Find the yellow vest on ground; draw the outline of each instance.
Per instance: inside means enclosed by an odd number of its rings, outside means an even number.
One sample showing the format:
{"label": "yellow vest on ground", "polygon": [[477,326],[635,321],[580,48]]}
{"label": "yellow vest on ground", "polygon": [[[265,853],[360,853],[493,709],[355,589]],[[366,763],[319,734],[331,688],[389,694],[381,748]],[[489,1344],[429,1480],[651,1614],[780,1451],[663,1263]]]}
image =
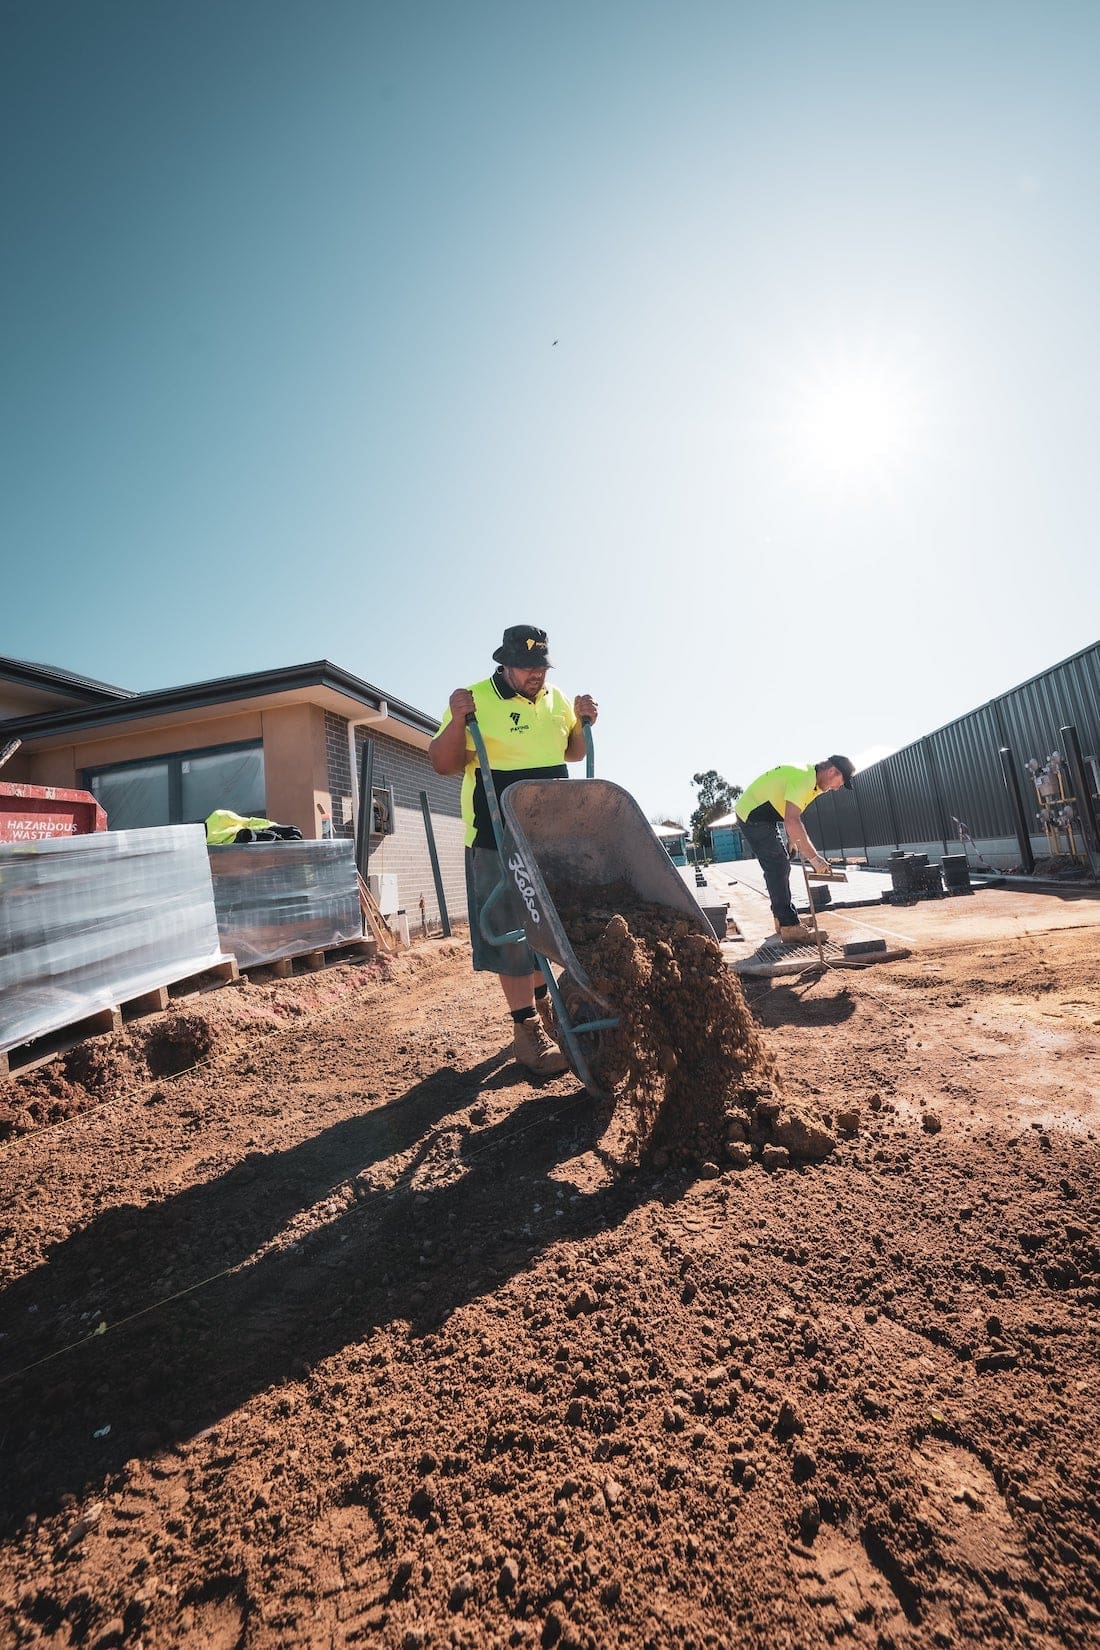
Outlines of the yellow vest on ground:
{"label": "yellow vest on ground", "polygon": [[239,831],[246,828],[256,831],[271,829],[274,822],[264,819],[240,816],[229,810],[215,810],[206,819],[206,836],[208,845],[223,845],[233,843]]}

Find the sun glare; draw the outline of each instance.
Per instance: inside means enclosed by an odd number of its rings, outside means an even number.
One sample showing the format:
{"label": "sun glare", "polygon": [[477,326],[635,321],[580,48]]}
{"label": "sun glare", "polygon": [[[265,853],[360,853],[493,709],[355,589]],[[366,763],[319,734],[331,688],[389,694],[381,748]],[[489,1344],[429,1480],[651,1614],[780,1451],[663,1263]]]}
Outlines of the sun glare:
{"label": "sun glare", "polygon": [[852,359],[839,352],[831,361],[821,361],[797,383],[785,434],[793,467],[811,481],[849,488],[859,485],[889,484],[916,454],[921,414],[912,376],[885,356]]}

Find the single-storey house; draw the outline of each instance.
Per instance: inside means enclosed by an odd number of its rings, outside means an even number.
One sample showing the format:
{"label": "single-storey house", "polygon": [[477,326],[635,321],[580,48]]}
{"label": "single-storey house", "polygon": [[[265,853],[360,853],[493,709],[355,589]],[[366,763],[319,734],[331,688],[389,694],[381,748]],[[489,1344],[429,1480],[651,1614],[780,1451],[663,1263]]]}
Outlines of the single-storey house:
{"label": "single-storey house", "polygon": [[369,874],[397,878],[398,900],[415,934],[423,911],[429,922],[439,917],[422,801],[427,798],[449,914],[456,920],[466,916],[459,779],[435,774],[426,752],[439,721],[325,660],[139,694],[50,666],[0,657],[0,748],[21,741],[0,772],[2,780],[90,790],[104,808],[109,830],[203,821],[217,807],[298,826],[305,838],[321,837],[326,816],[338,836],[356,834],[361,752],[366,739],[372,740],[374,797]]}

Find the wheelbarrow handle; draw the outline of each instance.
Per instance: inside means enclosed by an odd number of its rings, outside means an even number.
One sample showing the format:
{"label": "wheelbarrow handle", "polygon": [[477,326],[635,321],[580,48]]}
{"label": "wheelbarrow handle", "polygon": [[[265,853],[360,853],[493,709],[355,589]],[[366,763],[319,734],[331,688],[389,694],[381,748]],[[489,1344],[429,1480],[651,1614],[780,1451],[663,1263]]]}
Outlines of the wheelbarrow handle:
{"label": "wheelbarrow handle", "polygon": [[591,717],[583,716],[581,720],[584,734],[586,757],[586,776],[589,780],[594,777],[594,748]]}
{"label": "wheelbarrow handle", "polygon": [[489,810],[492,827],[498,853],[503,854],[503,825],[483,736],[473,712],[466,714],[465,724],[471,735],[482,776],[483,788]]}

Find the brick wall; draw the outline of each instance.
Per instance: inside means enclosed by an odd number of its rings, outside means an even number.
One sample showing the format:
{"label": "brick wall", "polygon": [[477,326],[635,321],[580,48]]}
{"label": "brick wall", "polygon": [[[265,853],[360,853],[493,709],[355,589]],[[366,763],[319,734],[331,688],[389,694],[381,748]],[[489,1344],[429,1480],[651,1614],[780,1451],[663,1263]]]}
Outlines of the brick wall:
{"label": "brick wall", "polygon": [[[329,788],[331,793],[333,820],[338,834],[348,834],[340,830],[344,822],[342,798],[351,797],[352,791],[347,732],[348,721],[327,710],[324,714],[325,741]],[[350,813],[346,822],[350,825]]]}
{"label": "brick wall", "polygon": [[[368,727],[356,729],[357,769],[353,785],[358,786],[358,763],[367,737],[373,741],[373,783],[376,788],[392,788],[394,796],[395,832],[386,836],[371,835],[369,874],[397,874],[400,905],[405,909],[411,932],[416,933],[420,920],[419,900],[423,895],[428,923],[438,923],[439,913],[420,799],[421,792],[427,793],[448,910],[452,925],[466,922],[464,835],[460,813],[460,779],[436,775],[425,752]],[[346,719],[325,711],[325,739],[329,788],[332,796],[334,826],[338,834],[352,835],[352,813],[342,800],[353,795]]]}

